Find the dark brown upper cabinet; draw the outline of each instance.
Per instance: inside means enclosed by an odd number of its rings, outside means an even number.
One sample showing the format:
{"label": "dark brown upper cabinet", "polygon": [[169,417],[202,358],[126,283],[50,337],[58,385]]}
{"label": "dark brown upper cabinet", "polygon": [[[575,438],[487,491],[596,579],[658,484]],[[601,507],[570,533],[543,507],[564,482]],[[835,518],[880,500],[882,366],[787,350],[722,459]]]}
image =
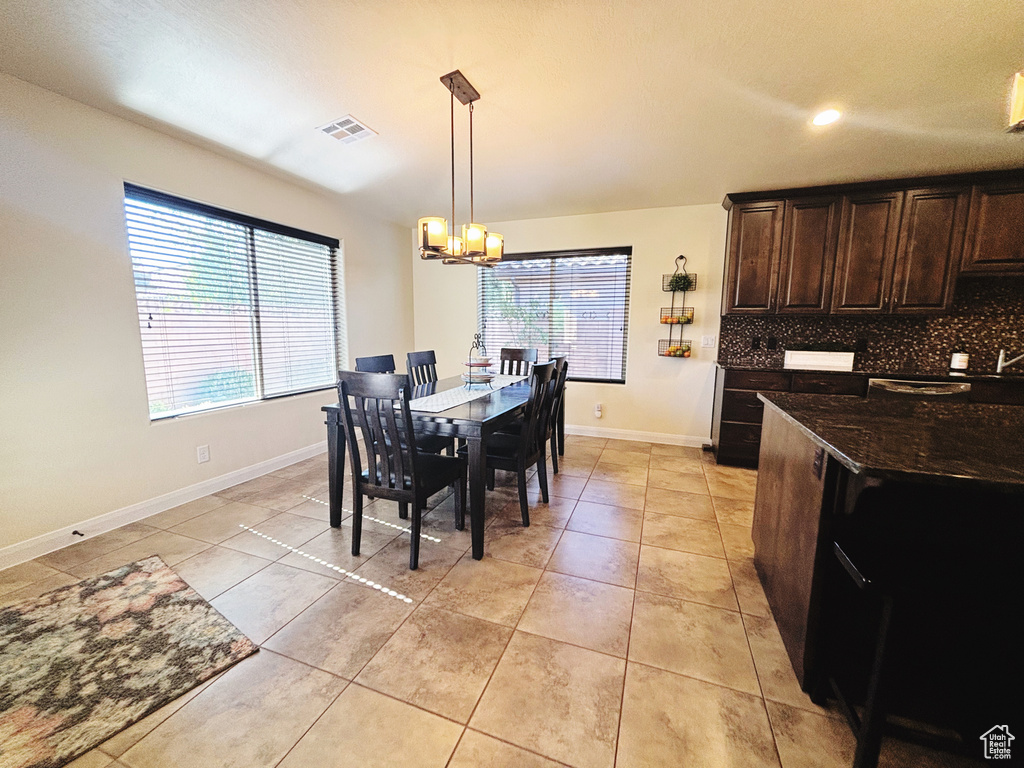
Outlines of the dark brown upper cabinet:
{"label": "dark brown upper cabinet", "polygon": [[1011,182],[979,184],[974,187],[972,193],[962,271],[966,273],[993,274],[1018,274],[1024,271],[1024,182],[1019,179]]}
{"label": "dark brown upper cabinet", "polygon": [[734,205],[730,212],[729,271],[725,285],[724,307],[726,312],[733,314],[762,314],[774,311],[785,202],[780,200]]}
{"label": "dark brown upper cabinet", "polygon": [[839,196],[828,196],[787,200],[785,207],[776,309],[778,313],[822,314],[829,313],[839,225],[840,201]]}
{"label": "dark brown upper cabinet", "polygon": [[844,196],[831,311],[835,314],[878,314],[888,310],[904,194],[901,190],[895,192],[863,193]]}
{"label": "dark brown upper cabinet", "polygon": [[962,253],[969,205],[969,187],[954,188],[929,188],[908,190],[905,195],[898,247],[895,260],[894,281],[889,309],[895,314],[915,314],[946,311],[950,308]]}

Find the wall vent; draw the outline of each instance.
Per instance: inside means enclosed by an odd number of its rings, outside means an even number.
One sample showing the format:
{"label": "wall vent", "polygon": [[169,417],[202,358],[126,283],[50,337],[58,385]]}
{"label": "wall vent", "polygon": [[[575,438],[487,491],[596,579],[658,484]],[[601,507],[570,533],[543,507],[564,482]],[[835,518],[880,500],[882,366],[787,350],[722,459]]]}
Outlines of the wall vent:
{"label": "wall vent", "polygon": [[347,144],[362,140],[378,134],[374,131],[351,115],[346,116],[316,129],[326,134]]}

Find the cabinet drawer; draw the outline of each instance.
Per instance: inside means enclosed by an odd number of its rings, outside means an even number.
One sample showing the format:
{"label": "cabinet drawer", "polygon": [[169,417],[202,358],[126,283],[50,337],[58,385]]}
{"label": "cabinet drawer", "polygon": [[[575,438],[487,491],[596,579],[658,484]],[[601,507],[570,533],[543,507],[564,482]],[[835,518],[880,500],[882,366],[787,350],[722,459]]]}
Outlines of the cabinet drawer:
{"label": "cabinet drawer", "polygon": [[731,389],[741,389],[759,391],[786,391],[790,390],[791,374],[787,372],[771,371],[754,371],[726,370],[725,375],[725,387]]}
{"label": "cabinet drawer", "polygon": [[858,374],[828,374],[806,373],[793,373],[792,378],[792,392],[809,393],[865,396],[868,378]]}
{"label": "cabinet drawer", "polygon": [[759,454],[761,430],[761,425],[735,423],[723,421],[721,425],[719,447],[719,453],[724,457],[731,459],[744,460],[756,462]]}
{"label": "cabinet drawer", "polygon": [[758,399],[756,391],[742,390],[724,390],[722,400],[722,410],[721,417],[724,422],[738,422],[752,424],[761,424],[764,403]]}
{"label": "cabinet drawer", "polygon": [[1011,405],[1024,405],[1024,381],[973,381],[969,395],[972,402]]}

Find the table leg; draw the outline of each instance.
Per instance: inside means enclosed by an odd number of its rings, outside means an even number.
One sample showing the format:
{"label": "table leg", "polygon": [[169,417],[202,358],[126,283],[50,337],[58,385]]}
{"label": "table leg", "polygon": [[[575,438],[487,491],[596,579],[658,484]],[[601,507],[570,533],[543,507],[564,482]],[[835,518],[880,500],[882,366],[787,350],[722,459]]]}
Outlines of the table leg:
{"label": "table leg", "polygon": [[331,527],[340,527],[343,507],[344,466],[345,454],[345,442],[339,416],[329,412],[327,419],[328,464],[329,482],[329,518]]}
{"label": "table leg", "polygon": [[479,437],[469,437],[467,440],[469,492],[469,501],[472,543],[472,557],[476,560],[482,559],[484,547],[484,525],[486,477],[486,447],[484,441]]}

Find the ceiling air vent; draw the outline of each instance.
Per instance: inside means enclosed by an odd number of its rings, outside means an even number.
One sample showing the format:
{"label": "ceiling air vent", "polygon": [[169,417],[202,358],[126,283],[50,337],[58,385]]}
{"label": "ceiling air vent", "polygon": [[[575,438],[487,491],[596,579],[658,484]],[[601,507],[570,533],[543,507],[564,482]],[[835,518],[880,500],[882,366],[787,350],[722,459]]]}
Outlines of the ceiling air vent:
{"label": "ceiling air vent", "polygon": [[347,144],[375,136],[376,132],[350,115],[349,115],[319,128],[318,130]]}

